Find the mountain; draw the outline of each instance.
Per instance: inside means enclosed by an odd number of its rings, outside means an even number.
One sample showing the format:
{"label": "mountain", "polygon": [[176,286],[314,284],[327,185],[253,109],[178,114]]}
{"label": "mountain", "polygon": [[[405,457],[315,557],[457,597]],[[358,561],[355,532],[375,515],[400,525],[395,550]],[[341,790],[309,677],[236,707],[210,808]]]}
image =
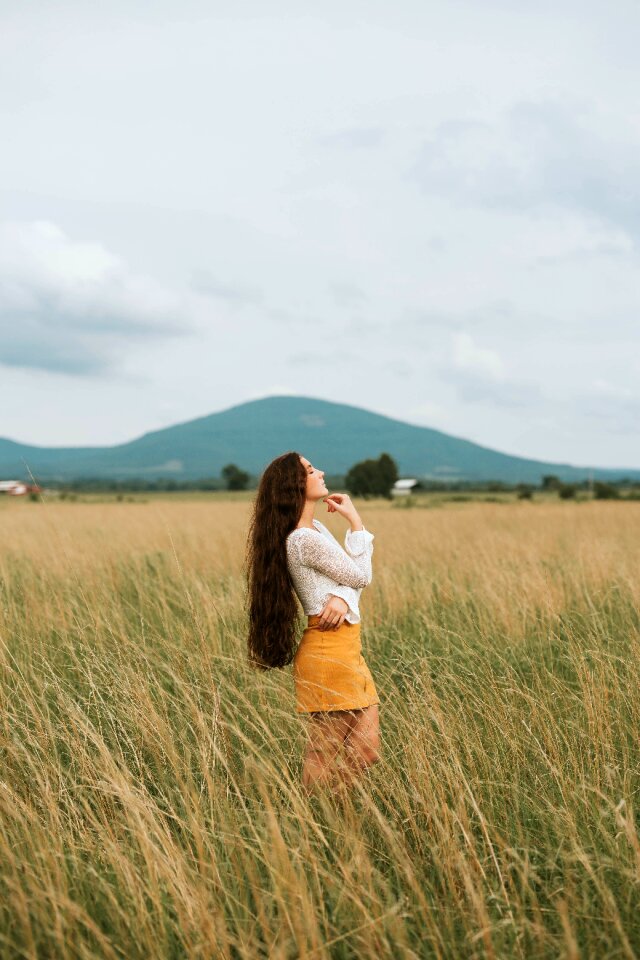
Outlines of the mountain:
{"label": "mountain", "polygon": [[86,477],[101,477],[121,480],[135,478],[168,478],[188,480],[219,475],[222,467],[232,462],[257,477],[271,459],[288,450],[297,450],[330,475],[343,475],[355,462],[387,452],[397,461],[400,475],[445,480],[493,480],[538,483],[543,474],[556,474],[566,482],[583,480],[591,474],[594,479],[611,480],[626,478],[640,480],[640,469],[599,469],[513,457],[427,427],[416,426],[357,407],[308,397],[272,396],[243,403],[210,415],[148,433],[129,442],[107,447],[35,447],[0,438],[0,478],[30,480],[29,469],[38,483]]}

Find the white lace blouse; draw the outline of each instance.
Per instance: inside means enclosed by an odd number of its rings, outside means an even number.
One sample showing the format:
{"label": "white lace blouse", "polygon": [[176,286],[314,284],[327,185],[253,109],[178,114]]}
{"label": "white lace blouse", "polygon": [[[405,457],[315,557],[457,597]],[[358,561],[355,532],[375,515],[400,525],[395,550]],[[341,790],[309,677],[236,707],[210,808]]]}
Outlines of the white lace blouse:
{"label": "white lace blouse", "polygon": [[346,600],[349,608],[344,618],[351,623],[360,622],[359,599],[362,589],[372,581],[373,534],[365,529],[358,531],[346,530],[344,550],[324,524],[314,518],[314,529],[303,527],[295,528],[286,539],[288,566],[296,593],[306,615],[319,614],[332,594]]}

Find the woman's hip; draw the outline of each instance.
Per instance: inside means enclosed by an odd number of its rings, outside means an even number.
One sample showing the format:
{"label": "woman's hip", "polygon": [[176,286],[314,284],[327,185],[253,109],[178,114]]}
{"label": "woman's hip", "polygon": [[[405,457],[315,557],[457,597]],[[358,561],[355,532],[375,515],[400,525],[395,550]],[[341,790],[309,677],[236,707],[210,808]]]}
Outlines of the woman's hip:
{"label": "woman's hip", "polygon": [[326,630],[321,630],[319,626],[321,617],[320,614],[307,615],[307,625],[303,633],[315,630],[325,633],[341,633],[346,635],[347,633],[360,634],[361,625],[360,621],[353,623],[345,619],[338,628],[329,628]]}
{"label": "woman's hip", "polygon": [[361,652],[361,640],[360,623],[353,624],[345,620],[338,628],[321,629],[318,625],[320,619],[319,615],[310,615],[308,625],[303,633],[295,655],[298,660],[306,656],[314,656],[335,657],[341,660],[349,661],[353,659],[357,659]]}

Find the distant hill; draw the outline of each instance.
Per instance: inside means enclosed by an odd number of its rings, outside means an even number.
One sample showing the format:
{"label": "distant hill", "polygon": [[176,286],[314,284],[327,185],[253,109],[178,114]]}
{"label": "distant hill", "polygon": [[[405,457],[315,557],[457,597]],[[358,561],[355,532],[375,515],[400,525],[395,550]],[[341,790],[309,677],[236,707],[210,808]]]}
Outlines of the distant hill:
{"label": "distant hill", "polygon": [[[553,463],[510,456],[430,428],[416,426],[351,405],[307,397],[273,396],[246,402],[209,415],[146,434],[127,443],[106,447],[36,447],[0,438],[0,479],[29,479],[28,467],[39,483],[95,477],[123,480],[135,478],[191,480],[219,475],[223,466],[232,462],[257,477],[269,461],[285,451],[295,448],[330,475],[343,475],[355,462],[387,452],[397,461],[400,475],[427,479],[519,482],[538,483],[543,474],[556,474],[565,482],[585,480],[592,469],[565,463]],[[611,480],[626,478],[640,480],[640,469],[601,469],[592,470],[594,479]]]}

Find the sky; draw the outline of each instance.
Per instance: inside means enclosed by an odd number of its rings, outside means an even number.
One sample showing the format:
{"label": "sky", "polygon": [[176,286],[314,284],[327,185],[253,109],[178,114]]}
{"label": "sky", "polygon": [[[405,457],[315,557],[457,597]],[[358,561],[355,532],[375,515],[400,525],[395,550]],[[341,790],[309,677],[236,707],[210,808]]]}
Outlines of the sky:
{"label": "sky", "polygon": [[110,0],[109,4],[0,2],[0,437],[47,446],[110,445],[269,395],[300,395],[354,405],[410,423],[431,427],[515,455],[588,466],[640,467],[640,100],[640,60],[637,55],[640,6],[634,2],[482,0],[324,0],[323,4],[277,0]]}

